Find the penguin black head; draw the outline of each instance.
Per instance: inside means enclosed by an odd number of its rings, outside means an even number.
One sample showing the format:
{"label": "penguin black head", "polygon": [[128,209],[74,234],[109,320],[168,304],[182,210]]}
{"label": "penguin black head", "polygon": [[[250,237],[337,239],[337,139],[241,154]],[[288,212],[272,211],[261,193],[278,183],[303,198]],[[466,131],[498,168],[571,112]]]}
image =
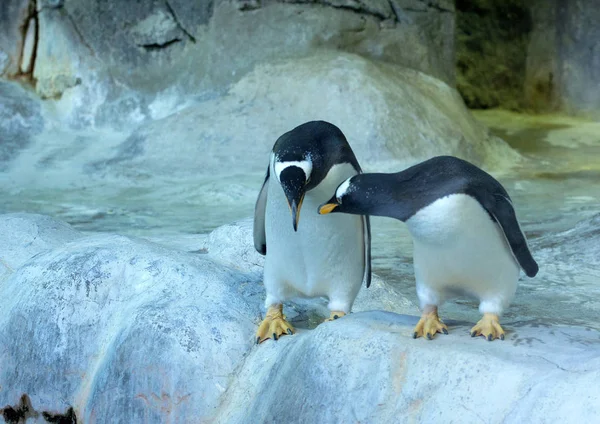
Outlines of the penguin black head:
{"label": "penguin black head", "polygon": [[319,214],[323,215],[334,212],[338,212],[354,214],[365,214],[364,210],[367,205],[363,205],[363,197],[353,182],[354,177],[351,177],[338,186],[335,193],[329,201],[319,207]]}
{"label": "penguin black head", "polygon": [[275,172],[285,194],[292,214],[294,231],[297,231],[297,229],[302,203],[307,190],[307,186],[310,179],[312,168],[312,162],[307,160],[292,162],[274,162]]}
{"label": "penguin black head", "polygon": [[395,211],[398,207],[391,192],[390,192],[387,184],[383,184],[382,174],[360,174],[349,178],[339,185],[335,193],[329,201],[319,207],[319,214],[323,215],[334,212],[363,215],[394,216]]}
{"label": "penguin black head", "polygon": [[324,121],[312,121],[301,125],[282,135],[276,142],[273,148],[272,165],[275,175],[285,193],[292,216],[294,230],[297,231],[301,207],[305,194],[313,188],[317,187],[334,165],[344,163],[349,163],[360,173],[360,167],[343,133],[334,125]]}

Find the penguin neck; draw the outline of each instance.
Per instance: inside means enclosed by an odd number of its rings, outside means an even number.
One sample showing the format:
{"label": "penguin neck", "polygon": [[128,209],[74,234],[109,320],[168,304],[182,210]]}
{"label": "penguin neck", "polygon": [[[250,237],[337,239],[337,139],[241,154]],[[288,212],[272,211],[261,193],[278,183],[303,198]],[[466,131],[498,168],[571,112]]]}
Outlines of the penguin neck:
{"label": "penguin neck", "polygon": [[401,172],[393,174],[373,174],[373,180],[370,185],[369,195],[366,199],[366,213],[370,215],[394,218],[403,221],[405,221],[411,217],[414,212],[411,200],[418,194],[415,190],[415,184],[410,177]]}

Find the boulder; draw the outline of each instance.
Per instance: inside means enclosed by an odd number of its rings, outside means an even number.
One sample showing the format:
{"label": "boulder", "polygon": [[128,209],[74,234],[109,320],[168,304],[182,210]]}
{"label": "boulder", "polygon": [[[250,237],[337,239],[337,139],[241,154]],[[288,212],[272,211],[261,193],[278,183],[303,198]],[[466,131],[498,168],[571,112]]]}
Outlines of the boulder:
{"label": "boulder", "polygon": [[80,233],[67,224],[44,215],[18,213],[1,215],[0,224],[0,257],[4,266],[12,272],[20,267],[29,259],[41,253],[81,237]]}
{"label": "boulder", "polygon": [[[85,236],[62,223],[45,216],[26,214],[0,215],[0,239],[4,241],[0,255],[0,291],[6,300],[0,313],[0,403],[5,411],[19,411],[19,400],[24,396],[38,413],[69,414],[70,407],[82,422],[161,422],[189,417],[202,421],[212,417],[234,371],[252,347],[264,300],[260,260],[251,243],[251,224],[249,220],[223,227],[211,234],[200,252],[190,253],[166,248],[143,240],[108,234]],[[293,324],[300,328],[312,328],[328,316],[324,301],[291,303],[286,309]],[[376,280],[369,293],[380,292],[379,299],[387,293],[381,280]],[[415,307],[403,299],[399,299],[398,307]]]}
{"label": "boulder", "polygon": [[[249,283],[246,275],[210,261],[203,255],[169,250],[142,240],[109,234],[71,239],[74,232],[62,224],[32,215],[29,226],[36,226],[47,246],[18,268],[13,255],[23,256],[29,247],[17,242],[24,250],[20,252],[15,248],[2,252],[3,260],[13,265],[12,273],[0,283],[4,301],[0,317],[0,405],[15,405],[24,393],[37,411],[68,411],[72,406],[80,422],[163,422],[170,419],[188,417],[202,421],[211,415],[235,368],[249,349],[259,317],[262,287]],[[10,234],[35,240],[35,235],[25,223],[26,216],[3,215],[1,220],[4,231],[14,225]],[[51,246],[49,239],[53,231],[57,236]]]}
{"label": "boulder", "polygon": [[[416,0],[339,1],[335,0],[303,1],[270,0],[258,2],[241,0],[233,1],[211,0],[195,4],[179,0],[160,3],[147,1],[131,3],[125,0],[115,0],[101,6],[92,1],[68,2],[64,8],[96,56],[111,67],[111,73],[119,80],[133,87],[160,91],[178,79],[197,81],[202,86],[209,81],[211,87],[235,81],[255,65],[279,57],[287,58],[305,55],[313,49],[324,47],[357,53],[415,67],[449,82],[453,82],[453,33],[454,13],[452,1],[429,2]],[[183,68],[196,71],[190,74],[172,71]],[[415,47],[409,50],[403,48],[407,42]]]}
{"label": "boulder", "polygon": [[320,119],[334,123],[343,130],[364,169],[377,164],[378,168],[398,169],[399,164],[407,165],[438,154],[452,154],[488,167],[498,167],[514,161],[519,156],[501,140],[488,134],[485,128],[472,118],[456,91],[441,81],[416,71],[370,61],[359,56],[332,52],[325,52],[300,59],[285,60],[258,66],[230,89],[227,95],[189,107],[171,116],[142,126],[113,151],[113,157],[93,164],[94,169],[122,175],[130,173],[131,168],[144,175],[166,175],[183,177],[200,172],[219,175],[226,170],[233,172],[265,172],[269,153],[275,141],[281,134],[306,121]]}
{"label": "boulder", "polygon": [[410,338],[418,318],[376,311],[353,314],[290,338],[284,337],[276,343],[266,342],[251,352],[236,372],[220,407],[216,423],[278,422],[524,422],[564,422],[594,420],[600,410],[600,390],[594,382],[600,377],[600,333],[582,329],[563,327],[550,328],[543,326],[525,324],[514,327],[504,342],[489,342],[468,336],[469,326],[462,323],[451,323],[449,336],[440,335],[433,341]]}
{"label": "boulder", "polygon": [[600,333],[589,328],[549,325],[539,322],[512,322],[505,342],[469,338],[469,323],[449,321],[450,333],[432,341],[411,339],[412,329],[418,319],[416,308],[376,277],[370,290],[362,289],[353,314],[336,321],[322,324],[324,303],[320,299],[286,304],[286,312],[299,333],[256,346],[252,340],[263,311],[264,290],[261,283],[261,256],[253,251],[250,219],[219,228],[203,240],[188,240],[189,253],[182,242],[175,249],[140,239],[108,234],[84,235],[50,218],[38,215],[0,214],[0,239],[9,241],[0,250],[1,263],[8,264],[0,280],[0,291],[4,300],[0,312],[0,415],[9,423],[30,418],[39,422],[166,422],[369,422],[442,420],[447,422],[498,421],[523,422],[540,421],[550,416],[559,420],[591,421],[599,412],[600,392],[594,383],[600,376]]}

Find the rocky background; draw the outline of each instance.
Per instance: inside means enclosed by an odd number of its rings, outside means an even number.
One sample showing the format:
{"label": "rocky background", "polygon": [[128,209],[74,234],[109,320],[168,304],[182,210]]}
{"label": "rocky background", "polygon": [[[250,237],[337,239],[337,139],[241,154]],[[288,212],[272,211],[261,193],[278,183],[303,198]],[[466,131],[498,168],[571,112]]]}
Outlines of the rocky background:
{"label": "rocky background", "polygon": [[[513,115],[485,115],[476,120],[467,107],[560,112],[575,116],[598,116],[597,11],[593,1],[307,0],[142,0],[2,0],[0,8],[0,234],[0,415],[7,423],[270,422],[593,422],[600,413],[600,324],[600,265],[598,165],[588,162],[598,151],[598,125],[565,119],[538,124],[532,133],[529,122]],[[365,170],[395,170],[437,154],[452,154],[471,161],[500,177],[514,199],[542,271],[537,279],[523,280],[514,307],[507,312],[507,341],[489,343],[467,336],[477,314],[474,303],[448,304],[450,333],[431,342],[409,338],[418,317],[408,236],[375,222],[373,238],[390,244],[375,246],[374,267],[383,276],[360,294],[351,317],[319,325],[327,314],[323,300],[290,302],[285,311],[300,334],[254,347],[252,338],[263,313],[262,258],[252,248],[250,216],[272,144],[280,134],[310,119],[326,119],[343,129]]]}
{"label": "rocky background", "polygon": [[597,119],[600,115],[599,77],[597,71],[600,61],[598,10],[593,0],[560,1],[556,0],[457,0],[457,86],[469,107],[486,109],[496,107],[537,112],[560,112],[572,115],[587,116]]}

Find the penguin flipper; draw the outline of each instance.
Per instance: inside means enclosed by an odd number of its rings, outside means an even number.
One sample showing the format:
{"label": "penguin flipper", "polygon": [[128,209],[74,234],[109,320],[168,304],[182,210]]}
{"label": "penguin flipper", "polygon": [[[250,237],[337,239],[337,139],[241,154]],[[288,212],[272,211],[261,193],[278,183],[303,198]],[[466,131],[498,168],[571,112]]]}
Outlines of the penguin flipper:
{"label": "penguin flipper", "polygon": [[525,236],[521,230],[512,204],[509,198],[501,194],[494,194],[494,206],[490,208],[486,207],[487,210],[501,227],[508,242],[515,258],[528,277],[534,277],[537,273],[539,268],[530,251]]}
{"label": "penguin flipper", "polygon": [[364,273],[363,279],[366,283],[366,288],[370,287],[372,275],[371,268],[371,236],[370,219],[368,215],[363,215],[364,246],[365,253],[364,254],[365,258]]}
{"label": "penguin flipper", "polygon": [[266,248],[265,217],[267,200],[268,184],[270,171],[268,167],[266,175],[255,206],[255,210],[253,228],[253,236],[255,249],[262,255],[266,255]]}

